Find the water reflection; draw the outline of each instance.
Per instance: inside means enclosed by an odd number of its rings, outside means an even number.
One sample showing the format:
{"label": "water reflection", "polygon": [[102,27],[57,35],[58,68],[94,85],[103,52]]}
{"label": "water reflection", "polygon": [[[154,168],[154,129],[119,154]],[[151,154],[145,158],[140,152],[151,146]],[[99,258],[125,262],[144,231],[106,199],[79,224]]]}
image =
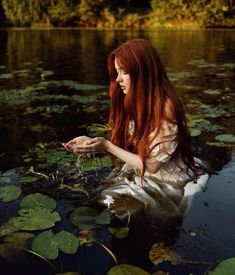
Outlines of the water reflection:
{"label": "water reflection", "polygon": [[[225,30],[183,31],[111,31],[63,29],[51,30],[0,30],[0,55],[0,170],[4,171],[19,166],[28,166],[21,157],[39,142],[63,141],[88,132],[88,126],[94,123],[106,124],[108,113],[108,80],[106,66],[106,59],[109,52],[123,41],[137,37],[148,38],[159,52],[170,76],[182,99],[191,124],[202,133],[192,138],[199,157],[209,162],[214,172],[209,181],[207,191],[198,195],[188,215],[169,219],[165,224],[156,219],[156,228],[151,230],[144,214],[131,219],[131,233],[125,240],[112,239],[112,249],[122,263],[127,262],[147,267],[152,266],[148,258],[148,251],[153,243],[163,241],[170,245],[179,245],[183,254],[190,258],[207,258],[213,262],[235,254],[232,233],[230,228],[234,229],[233,216],[234,198],[229,194],[235,192],[231,182],[234,177],[234,148],[230,144],[218,145],[208,145],[208,142],[215,143],[215,136],[224,133],[233,134],[234,124],[234,94],[235,84],[233,79],[235,68],[235,37],[233,31]],[[192,228],[197,234],[194,239],[188,233]],[[93,84],[83,89],[81,84]],[[103,85],[96,89],[91,88],[97,85]],[[225,244],[230,250],[221,247]],[[219,89],[219,94],[212,94]],[[204,246],[209,253],[205,253]],[[221,226],[216,222],[221,221]]]}

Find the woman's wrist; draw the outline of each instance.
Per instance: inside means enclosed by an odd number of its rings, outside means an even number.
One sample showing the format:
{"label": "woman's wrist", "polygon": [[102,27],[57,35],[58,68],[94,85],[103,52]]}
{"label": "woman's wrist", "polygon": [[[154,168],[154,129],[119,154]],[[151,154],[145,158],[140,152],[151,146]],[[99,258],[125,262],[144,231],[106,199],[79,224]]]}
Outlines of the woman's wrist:
{"label": "woman's wrist", "polygon": [[111,148],[110,148],[112,143],[110,142],[112,141],[106,140],[105,141],[105,151],[110,153]]}

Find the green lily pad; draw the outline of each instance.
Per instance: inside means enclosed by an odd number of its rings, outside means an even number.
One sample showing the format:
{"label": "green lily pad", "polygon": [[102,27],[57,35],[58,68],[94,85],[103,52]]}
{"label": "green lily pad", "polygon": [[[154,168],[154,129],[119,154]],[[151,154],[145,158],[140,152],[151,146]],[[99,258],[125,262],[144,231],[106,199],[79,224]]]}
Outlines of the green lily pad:
{"label": "green lily pad", "polygon": [[120,239],[125,238],[127,236],[129,232],[129,228],[127,227],[121,227],[117,228],[109,228],[109,230],[113,236],[114,235],[116,238]]}
{"label": "green lily pad", "polygon": [[70,218],[71,222],[79,228],[82,229],[90,229],[94,228],[96,224],[109,224],[110,222],[110,215],[109,211],[105,210],[99,213],[98,210],[88,207],[80,207],[76,209],[71,213]]}
{"label": "green lily pad", "polygon": [[13,185],[9,185],[1,187],[0,188],[0,199],[4,202],[9,202],[14,200],[18,198],[21,194],[21,192],[22,192],[20,187]]}
{"label": "green lily pad", "polygon": [[12,73],[2,73],[4,74],[0,74],[0,79],[9,79],[14,78],[14,74]]}
{"label": "green lily pad", "polygon": [[51,230],[40,233],[33,241],[32,246],[33,251],[41,255],[47,259],[53,260],[57,258],[59,253],[59,249],[65,253],[69,254],[73,254],[77,251],[79,243],[78,244],[78,239],[72,234],[68,232],[64,231],[62,231],[54,235]]}
{"label": "green lily pad", "polygon": [[222,135],[217,135],[215,138],[215,140],[223,142],[229,142],[227,143],[231,142],[229,143],[235,142],[235,136],[231,134],[220,134]]}
{"label": "green lily pad", "polygon": [[233,258],[228,258],[219,263],[217,267],[216,267],[214,271],[211,272],[212,275],[234,275],[235,267],[235,257],[231,257]]}
{"label": "green lily pad", "polygon": [[65,253],[70,254],[75,254],[78,248],[79,242],[78,243],[78,238],[72,234],[66,231],[62,231],[58,233],[54,236],[54,238],[57,244],[59,249]]}
{"label": "green lily pad", "polygon": [[134,275],[132,274],[139,275],[149,275],[151,274],[142,269],[138,267],[132,265],[124,264],[119,264],[121,265],[117,265],[110,269],[107,275]]}
{"label": "green lily pad", "polygon": [[60,216],[58,212],[54,212],[50,209],[44,208],[36,208],[34,209],[23,209],[19,211],[19,217],[12,217],[9,221],[9,223],[13,225],[15,227],[21,230],[27,230],[31,231],[38,230],[42,230],[50,228],[54,226],[56,221],[60,221]]}
{"label": "green lily pad", "polygon": [[59,250],[55,241],[54,240],[54,236],[52,232],[50,231],[46,231],[41,233],[33,240],[32,247],[33,251],[45,257],[46,259],[53,260],[57,258],[59,253]]}
{"label": "green lily pad", "polygon": [[30,194],[24,197],[20,204],[20,208],[22,209],[26,209],[33,208],[41,207],[49,209],[55,209],[56,205],[56,201],[52,198],[49,197],[49,196],[41,194],[42,193],[33,193],[35,194]]}
{"label": "green lily pad", "polygon": [[208,89],[202,92],[206,93],[204,94],[213,95],[220,95],[221,94],[221,90],[219,89]]}
{"label": "green lily pad", "polygon": [[34,182],[38,180],[38,177],[32,176],[22,176],[20,180],[22,183],[30,183]]}
{"label": "green lily pad", "polygon": [[200,135],[201,134],[201,130],[194,128],[189,128],[190,132],[190,136],[195,137]]}
{"label": "green lily pad", "polygon": [[11,183],[11,178],[9,177],[4,176],[0,176],[0,183]]}

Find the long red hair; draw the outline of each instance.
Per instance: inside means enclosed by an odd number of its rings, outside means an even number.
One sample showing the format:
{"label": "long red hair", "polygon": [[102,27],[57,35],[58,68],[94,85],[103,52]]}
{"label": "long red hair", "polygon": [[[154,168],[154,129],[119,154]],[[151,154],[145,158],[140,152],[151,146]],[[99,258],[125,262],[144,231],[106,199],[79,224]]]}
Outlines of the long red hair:
{"label": "long red hair", "polygon": [[[186,121],[184,111],[181,102],[178,97],[175,90],[167,76],[165,69],[158,54],[151,44],[146,39],[133,39],[122,44],[117,48],[111,52],[108,58],[108,69],[110,80],[110,86],[109,90],[110,98],[110,107],[109,122],[111,125],[111,130],[110,139],[114,144],[139,155],[143,162],[143,174],[145,169],[145,159],[150,156],[151,152],[150,147],[151,141],[149,137],[152,132],[158,133],[161,125],[161,121],[165,120],[178,125],[178,130],[176,140],[178,145],[176,150],[172,156],[176,161],[180,155],[185,164],[195,172],[196,168],[193,157],[193,153],[190,136],[186,126]],[[127,94],[125,95],[116,81],[117,73],[114,64],[115,58],[130,76],[131,82],[130,88]],[[129,122],[132,120],[135,126],[133,135],[128,135]]]}

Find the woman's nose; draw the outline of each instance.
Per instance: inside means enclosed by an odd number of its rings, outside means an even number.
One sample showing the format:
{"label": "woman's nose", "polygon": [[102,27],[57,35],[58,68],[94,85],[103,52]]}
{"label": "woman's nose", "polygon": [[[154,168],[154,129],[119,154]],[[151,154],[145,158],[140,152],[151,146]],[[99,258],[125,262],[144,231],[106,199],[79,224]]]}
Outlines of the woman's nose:
{"label": "woman's nose", "polygon": [[121,76],[118,74],[116,80],[116,82],[120,83],[122,80]]}

